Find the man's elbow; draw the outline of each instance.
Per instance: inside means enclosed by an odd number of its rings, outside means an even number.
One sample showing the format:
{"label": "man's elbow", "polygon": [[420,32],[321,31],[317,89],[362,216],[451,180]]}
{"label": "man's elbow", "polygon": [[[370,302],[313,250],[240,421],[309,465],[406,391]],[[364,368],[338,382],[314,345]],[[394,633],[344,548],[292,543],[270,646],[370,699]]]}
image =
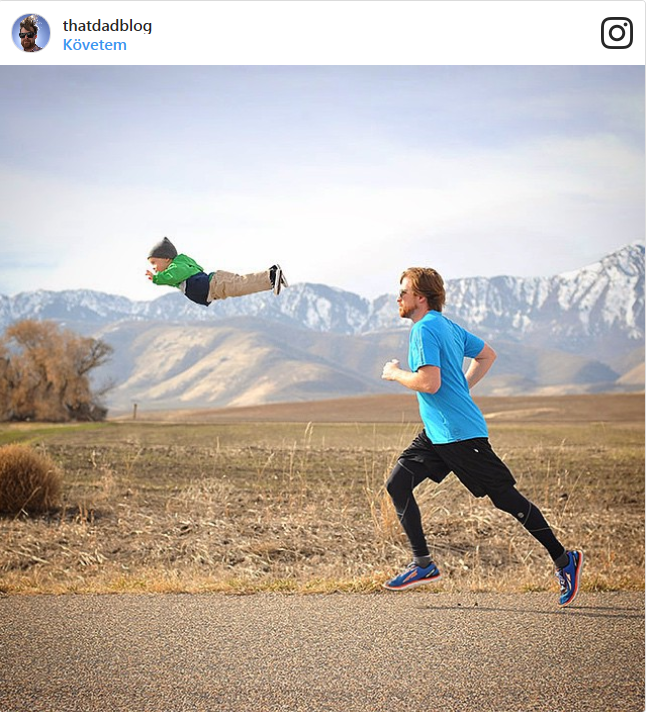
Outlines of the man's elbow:
{"label": "man's elbow", "polygon": [[437,379],[433,379],[426,382],[422,390],[426,393],[433,395],[433,394],[437,393],[440,388],[441,384],[441,380]]}
{"label": "man's elbow", "polygon": [[491,348],[487,343],[481,353],[481,357],[488,361],[492,363],[497,359],[497,355],[493,348]]}
{"label": "man's elbow", "polygon": [[417,372],[417,381],[414,388],[421,393],[434,394],[440,389],[441,383],[441,376],[439,367],[425,366]]}

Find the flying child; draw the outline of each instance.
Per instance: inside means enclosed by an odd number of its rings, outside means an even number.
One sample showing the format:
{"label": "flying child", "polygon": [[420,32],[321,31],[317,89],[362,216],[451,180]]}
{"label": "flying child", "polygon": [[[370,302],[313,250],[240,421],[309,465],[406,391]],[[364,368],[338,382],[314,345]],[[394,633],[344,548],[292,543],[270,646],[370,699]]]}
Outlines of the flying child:
{"label": "flying child", "polygon": [[166,236],[152,248],[148,256],[148,260],[154,271],[146,270],[146,277],[155,284],[175,287],[181,290],[187,298],[196,303],[207,306],[214,300],[241,296],[258,292],[272,290],[277,296],[283,287],[288,287],[287,282],[280,266],[275,264],[265,271],[241,275],[221,270],[208,273],[192,258],[184,254],[179,254],[170,240]]}

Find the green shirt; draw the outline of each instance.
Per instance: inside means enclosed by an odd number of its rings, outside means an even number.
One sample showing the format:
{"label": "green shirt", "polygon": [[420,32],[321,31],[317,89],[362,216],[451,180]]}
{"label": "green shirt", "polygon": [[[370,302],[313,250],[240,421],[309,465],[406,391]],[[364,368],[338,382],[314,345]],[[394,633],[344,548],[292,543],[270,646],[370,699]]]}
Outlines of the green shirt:
{"label": "green shirt", "polygon": [[166,285],[180,288],[180,285],[190,277],[205,270],[191,258],[183,254],[179,254],[169,265],[166,269],[154,275],[152,280],[154,284],[161,285]]}

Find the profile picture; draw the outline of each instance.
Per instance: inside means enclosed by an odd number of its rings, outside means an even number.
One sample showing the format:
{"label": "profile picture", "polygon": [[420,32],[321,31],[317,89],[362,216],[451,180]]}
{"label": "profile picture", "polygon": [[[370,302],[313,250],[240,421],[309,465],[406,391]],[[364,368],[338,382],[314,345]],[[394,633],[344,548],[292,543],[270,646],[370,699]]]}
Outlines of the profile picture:
{"label": "profile picture", "polygon": [[18,49],[24,52],[34,52],[42,50],[47,44],[50,38],[50,29],[48,23],[42,16],[35,14],[27,14],[21,16],[15,21],[12,31],[12,35],[14,42]]}

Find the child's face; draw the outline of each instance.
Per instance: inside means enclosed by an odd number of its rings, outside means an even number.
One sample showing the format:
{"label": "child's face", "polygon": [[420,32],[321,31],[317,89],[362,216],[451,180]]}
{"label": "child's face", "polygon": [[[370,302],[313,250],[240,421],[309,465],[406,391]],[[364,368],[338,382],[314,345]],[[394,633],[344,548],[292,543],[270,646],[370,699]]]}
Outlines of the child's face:
{"label": "child's face", "polygon": [[150,257],[148,260],[151,265],[156,273],[162,272],[169,266],[172,261],[171,259],[167,258]]}

